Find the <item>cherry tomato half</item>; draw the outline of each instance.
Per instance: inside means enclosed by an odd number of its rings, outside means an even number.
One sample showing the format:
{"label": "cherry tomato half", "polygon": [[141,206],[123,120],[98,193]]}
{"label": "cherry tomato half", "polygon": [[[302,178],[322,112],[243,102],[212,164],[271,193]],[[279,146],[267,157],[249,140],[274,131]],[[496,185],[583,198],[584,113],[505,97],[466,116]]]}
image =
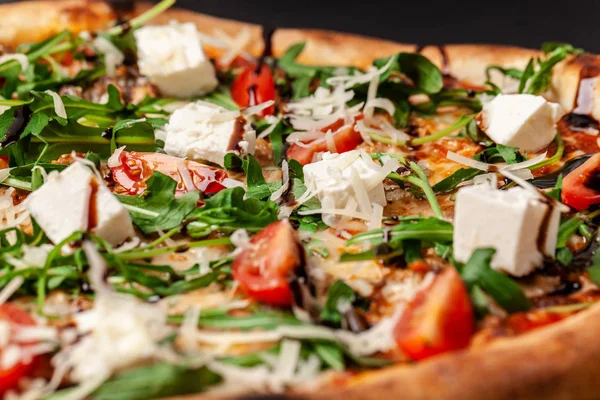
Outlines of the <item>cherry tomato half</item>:
{"label": "cherry tomato half", "polygon": [[585,210],[592,205],[600,203],[600,192],[588,186],[592,180],[597,181],[600,171],[600,153],[597,153],[580,166],[564,177],[562,184],[561,198],[563,203],[579,211]]}
{"label": "cherry tomato half", "polygon": [[[23,362],[21,361],[6,369],[0,367],[0,395],[3,394],[10,389],[17,387],[19,380],[26,375],[32,369],[35,360],[31,360],[28,362]],[[25,311],[16,305],[5,303],[0,308],[0,320],[5,321],[19,325],[35,325],[35,320]],[[0,356],[2,351],[0,348]]]}
{"label": "cherry tomato half", "polygon": [[[176,195],[180,196],[192,190],[199,190],[206,194],[214,194],[225,188],[222,184],[223,180],[227,177],[227,173],[221,169],[159,153],[131,152],[122,151],[118,158],[118,165],[111,167],[113,179],[132,196],[141,193],[146,187],[145,182],[156,170],[173,178],[177,183]],[[192,187],[188,187],[190,182],[194,183]],[[181,174],[189,174],[185,177]]]}
{"label": "cherry tomato half", "polygon": [[[323,133],[332,130],[335,147],[338,153],[344,153],[355,149],[364,141],[359,132],[355,130],[353,125],[344,126],[344,120],[340,120],[322,129]],[[315,140],[312,144],[308,143],[309,147],[304,147],[294,143],[290,145],[286,154],[288,159],[295,159],[302,165],[306,165],[312,162],[315,153],[328,151],[328,146],[326,141],[322,140]],[[363,119],[362,115],[355,120]]]}
{"label": "cherry tomato half", "polygon": [[[241,107],[247,107],[263,103],[267,101],[275,99],[275,83],[270,69],[265,63],[259,66],[251,65],[247,67],[237,76],[232,85],[231,90],[231,94],[234,101]],[[272,115],[274,112],[274,107],[272,106],[262,111],[261,116]]]}
{"label": "cherry tomato half", "polygon": [[240,286],[247,294],[260,302],[276,306],[290,306],[292,302],[292,293],[289,282],[294,270],[302,263],[302,247],[295,231],[287,220],[281,220],[270,225],[254,236],[247,247],[235,257],[232,265],[233,275]]}
{"label": "cherry tomato half", "polygon": [[474,332],[474,317],[469,295],[465,286],[456,270],[449,267],[436,277],[430,286],[420,291],[405,309],[394,330],[395,340],[402,351],[415,360],[421,360],[442,353],[467,347]]}

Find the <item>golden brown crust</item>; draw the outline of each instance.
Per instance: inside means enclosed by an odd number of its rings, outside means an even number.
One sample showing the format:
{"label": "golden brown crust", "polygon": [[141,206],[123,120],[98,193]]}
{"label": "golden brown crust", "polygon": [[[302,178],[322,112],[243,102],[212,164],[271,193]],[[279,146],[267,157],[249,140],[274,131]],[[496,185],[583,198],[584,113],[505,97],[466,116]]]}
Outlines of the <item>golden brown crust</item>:
{"label": "golden brown crust", "polygon": [[67,29],[77,33],[84,30],[94,31],[105,28],[107,24],[116,19],[116,15],[112,8],[105,3],[81,0],[69,0],[45,1],[30,1],[0,5],[0,44],[12,47],[22,43],[27,43],[40,41]]}
{"label": "golden brown crust", "polygon": [[[120,16],[107,2],[101,1],[79,0],[43,0],[39,1],[26,1],[0,5],[0,44],[13,47],[19,44],[40,41],[67,29],[75,33],[83,31],[96,31],[105,29]],[[215,35],[221,31],[230,37],[234,37],[245,29],[249,35],[244,50],[255,56],[259,56],[264,48],[261,26],[209,16],[181,9],[169,9],[151,21],[152,24],[165,24],[173,20],[181,22],[192,22],[196,24],[200,32],[209,35]],[[152,3],[142,2],[137,2],[132,15],[138,15],[151,7]]]}
{"label": "golden brown crust", "polygon": [[[302,29],[281,29],[276,31],[273,40],[273,51],[275,56],[281,56],[290,45],[306,41],[306,46],[298,61],[303,63],[312,64],[366,67],[370,65],[374,59],[391,55],[397,52],[418,50],[446,73],[458,79],[480,85],[486,81],[485,69],[492,64],[507,68],[524,69],[531,58],[540,55],[540,51],[516,47],[495,45],[456,44],[440,46],[428,46],[422,47],[348,34],[318,30]],[[581,71],[590,68],[600,68],[600,57],[596,55],[585,54],[569,58],[558,65],[554,71],[550,96],[562,105],[566,111],[571,111],[575,107]],[[600,85],[595,85],[592,106],[592,114],[596,119],[600,119]]]}
{"label": "golden brown crust", "polygon": [[[258,58],[262,53],[264,48],[264,43],[262,35],[263,30],[261,26],[232,20],[214,17],[182,9],[170,9],[160,15],[151,21],[152,24],[166,24],[173,20],[181,22],[194,22],[200,32],[212,36],[218,36],[220,30],[230,37],[234,37],[244,30],[246,30],[249,36],[243,50]],[[141,3],[136,6],[135,14],[139,14],[149,8],[151,4],[145,3]]]}
{"label": "golden brown crust", "polygon": [[350,400],[368,398],[392,398],[400,394],[407,399],[459,399],[464,400],[484,398],[488,400],[514,399],[596,399],[600,390],[600,381],[596,378],[595,367],[600,360],[600,344],[597,340],[597,332],[600,327],[600,304],[568,319],[545,328],[514,338],[498,340],[486,347],[450,354],[411,366],[399,366],[363,375],[347,388],[340,390],[320,391],[314,398]]}

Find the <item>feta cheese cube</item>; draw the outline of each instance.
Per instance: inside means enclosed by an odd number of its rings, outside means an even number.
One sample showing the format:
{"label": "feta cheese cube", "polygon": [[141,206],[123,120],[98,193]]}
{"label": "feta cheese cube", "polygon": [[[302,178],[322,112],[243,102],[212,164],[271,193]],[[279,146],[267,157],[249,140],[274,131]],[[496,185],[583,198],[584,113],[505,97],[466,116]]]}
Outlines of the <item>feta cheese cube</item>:
{"label": "feta cheese cube", "polygon": [[138,49],[138,55],[140,72],[149,78],[151,82],[157,86],[163,95],[174,97],[183,98],[198,96],[205,94],[215,89],[218,83],[214,66],[204,53],[198,35],[196,25],[192,23],[181,24],[173,23],[169,25],[142,27],[134,32]]}
{"label": "feta cheese cube", "polygon": [[495,142],[503,145],[515,147],[523,151],[539,151],[550,145],[556,134],[556,124],[561,116],[561,108],[559,104],[546,101],[543,97],[527,94],[512,94],[510,95],[499,95],[484,105],[481,115],[480,128]]}
{"label": "feta cheese cube", "polygon": [[372,161],[367,154],[365,158],[360,150],[354,150],[340,154],[324,153],[321,161],[308,164],[303,167],[305,183],[309,191],[313,192],[321,202],[323,209],[344,209],[353,204],[352,211],[358,206],[360,211],[367,214],[372,214],[372,204],[387,205],[383,184],[383,181],[387,175],[386,171]]}
{"label": "feta cheese cube", "polygon": [[53,243],[57,243],[63,240],[76,231],[89,231],[101,237],[111,244],[116,245],[134,235],[134,230],[130,216],[125,208],[104,184],[96,176],[91,170],[80,162],[76,162],[68,167],[59,174],[51,174],[47,182],[29,196],[27,200],[27,209]]}
{"label": "feta cheese cube", "polygon": [[499,191],[488,184],[462,188],[457,192],[454,220],[454,255],[457,261],[466,262],[474,250],[481,248],[495,248],[496,252],[491,263],[492,268],[503,271],[517,277],[528,275],[542,263],[544,256],[553,257],[555,253],[560,216],[560,210],[546,203],[535,194],[519,187]]}
{"label": "feta cheese cube", "polygon": [[252,142],[255,138],[255,133],[250,123],[236,112],[229,111],[222,107],[207,102],[197,101],[175,111],[171,116],[168,124],[165,128],[166,136],[164,149],[168,154],[197,161],[208,161],[218,165],[223,166],[225,155],[229,152],[254,154]]}

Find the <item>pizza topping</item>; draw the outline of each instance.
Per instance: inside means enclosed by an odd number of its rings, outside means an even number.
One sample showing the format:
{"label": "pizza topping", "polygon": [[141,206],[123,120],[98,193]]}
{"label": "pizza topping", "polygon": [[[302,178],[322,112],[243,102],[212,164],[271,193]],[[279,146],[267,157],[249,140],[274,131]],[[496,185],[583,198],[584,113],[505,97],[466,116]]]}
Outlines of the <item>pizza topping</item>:
{"label": "pizza topping", "polygon": [[0,395],[4,395],[9,390],[17,387],[20,379],[28,374],[34,365],[34,360],[31,356],[27,357],[23,354],[23,345],[30,344],[27,340],[16,340],[17,333],[17,329],[36,325],[34,320],[28,313],[17,306],[12,304],[2,304],[0,307],[0,337],[2,340],[0,347]]}
{"label": "pizza topping", "polygon": [[234,276],[244,290],[252,297],[261,302],[277,306],[289,306],[292,302],[292,294],[289,284],[295,269],[301,266],[304,257],[302,249],[295,232],[287,220],[283,220],[270,225],[250,240],[249,245],[242,250],[236,257],[232,266]]}
{"label": "pizza topping", "polygon": [[413,359],[419,360],[434,356],[441,353],[458,350],[467,347],[475,329],[472,307],[467,290],[459,275],[453,267],[448,267],[434,279],[430,286],[422,289],[408,305],[399,319],[394,331],[394,336],[399,347]]}
{"label": "pizza topping", "polygon": [[48,181],[30,196],[27,201],[27,208],[46,234],[56,245],[77,231],[88,231],[92,232],[113,244],[119,244],[134,235],[131,219],[125,207],[115,198],[107,187],[94,174],[88,167],[80,162],[76,162],[60,173],[51,175]]}
{"label": "pizza topping", "polygon": [[[296,62],[305,45],[296,44],[277,60],[267,48],[259,62],[249,54],[253,32],[243,27],[235,38],[219,28],[211,32],[192,23],[139,28],[174,1],[165,0],[146,13],[97,34],[74,36],[65,31],[0,63],[0,100],[6,133],[2,143],[0,203],[1,248],[0,304],[16,299],[46,317],[50,327],[19,328],[18,337],[41,341],[23,353],[11,345],[1,350],[4,366],[21,364],[26,356],[55,351],[53,379],[48,383],[10,380],[32,398],[52,395],[61,380],[68,387],[56,397],[151,398],[203,391],[212,386],[220,393],[241,390],[282,392],[341,381],[369,369],[471,347],[471,338],[486,313],[505,317],[548,302],[590,302],[599,273],[593,256],[599,211],[589,210],[593,201],[573,207],[583,210],[560,223],[560,190],[565,200],[573,190],[570,162],[553,174],[580,147],[571,129],[554,134],[558,106],[534,95],[550,89],[552,65],[579,51],[561,43],[549,46],[523,70],[492,65],[490,69],[515,80],[514,96],[501,95],[497,86],[448,78],[422,54],[400,53],[374,61],[370,68],[306,65]],[[542,272],[557,282],[589,282],[585,292],[576,285],[550,293],[530,290]],[[581,83],[581,109],[589,105],[590,81]],[[580,186],[595,189],[591,166]],[[26,59],[27,73],[13,74]],[[6,324],[0,323],[0,339],[5,341]],[[160,96],[182,97],[178,103]]]}
{"label": "pizza topping", "polygon": [[554,257],[556,247],[556,238],[561,213],[551,204],[542,200],[535,194],[521,188],[514,188],[502,191],[487,185],[461,188],[457,193],[454,223],[454,257],[461,262],[466,262],[476,248],[491,247],[497,250],[492,263],[493,268],[507,272],[514,276],[526,276],[541,265],[544,256]]}
{"label": "pizza topping", "polygon": [[584,210],[595,204],[600,204],[600,193],[598,183],[598,173],[600,170],[600,154],[596,154],[590,158],[574,170],[570,172],[563,178],[561,196],[563,203],[580,211]]}
{"label": "pizza topping", "polygon": [[542,97],[524,94],[517,95],[499,95],[493,100],[484,106],[481,116],[480,127],[494,142],[508,146],[516,147],[520,150],[527,151],[539,151],[550,145],[556,134],[556,124],[560,118],[560,105],[548,102]]}
{"label": "pizza topping", "polygon": [[114,153],[109,160],[113,179],[129,194],[136,195],[144,191],[146,187],[146,182],[152,175],[154,171],[158,171],[174,179],[177,183],[176,195],[180,196],[190,191],[199,190],[206,194],[214,194],[225,188],[227,176],[225,171],[217,168],[159,153],[142,153],[125,151],[121,148]]}
{"label": "pizza topping", "polygon": [[[271,71],[265,63],[258,65],[251,65],[242,71],[235,79],[231,88],[232,99],[241,107],[245,107],[252,106],[270,101],[275,99],[275,85]],[[261,116],[272,115],[274,112],[274,107],[269,107],[261,112]]]}
{"label": "pizza topping", "polygon": [[218,84],[213,65],[205,55],[198,37],[196,25],[192,23],[178,24],[174,23],[166,26],[149,26],[141,28],[135,31],[135,37],[138,49],[140,72],[148,77],[152,83],[156,85],[165,96],[184,98],[203,95],[215,89]]}
{"label": "pizza topping", "polygon": [[[304,166],[303,170],[308,190],[315,194],[321,202],[323,214],[323,220],[329,225],[334,227],[339,220],[335,215],[364,215],[370,220],[372,215],[374,215],[373,204],[386,205],[385,195],[383,187],[383,181],[387,175],[398,167],[398,160],[391,159],[383,166],[379,166],[369,157],[357,150],[353,150],[340,155],[328,153],[324,153],[323,160]],[[357,210],[361,214],[354,214]]]}
{"label": "pizza topping", "polygon": [[223,165],[225,156],[229,152],[236,152],[246,154],[250,148],[247,136],[254,131],[248,121],[237,112],[231,112],[221,107],[205,102],[197,102],[189,104],[173,113],[166,128],[167,134],[165,141],[165,150],[168,154],[197,161],[208,161],[218,165]]}
{"label": "pizza topping", "polygon": [[94,46],[98,52],[104,55],[105,59],[106,70],[107,76],[111,77],[115,77],[117,74],[117,67],[123,64],[125,60],[125,56],[112,42],[101,36],[97,36],[93,41]]}

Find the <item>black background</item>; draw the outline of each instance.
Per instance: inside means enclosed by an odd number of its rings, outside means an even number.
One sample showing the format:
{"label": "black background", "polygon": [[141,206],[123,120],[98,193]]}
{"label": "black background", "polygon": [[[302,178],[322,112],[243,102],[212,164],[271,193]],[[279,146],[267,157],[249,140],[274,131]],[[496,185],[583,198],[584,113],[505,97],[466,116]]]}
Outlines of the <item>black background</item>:
{"label": "black background", "polygon": [[485,1],[465,0],[461,1],[419,0],[406,1],[360,0],[335,1],[319,0],[274,1],[260,0],[178,0],[178,6],[214,15],[276,27],[311,27],[350,32],[390,39],[402,42],[424,44],[467,43],[485,43],[508,44],[537,48],[545,41],[564,41],[592,52],[600,53],[600,0],[561,0],[539,1],[525,0]]}

